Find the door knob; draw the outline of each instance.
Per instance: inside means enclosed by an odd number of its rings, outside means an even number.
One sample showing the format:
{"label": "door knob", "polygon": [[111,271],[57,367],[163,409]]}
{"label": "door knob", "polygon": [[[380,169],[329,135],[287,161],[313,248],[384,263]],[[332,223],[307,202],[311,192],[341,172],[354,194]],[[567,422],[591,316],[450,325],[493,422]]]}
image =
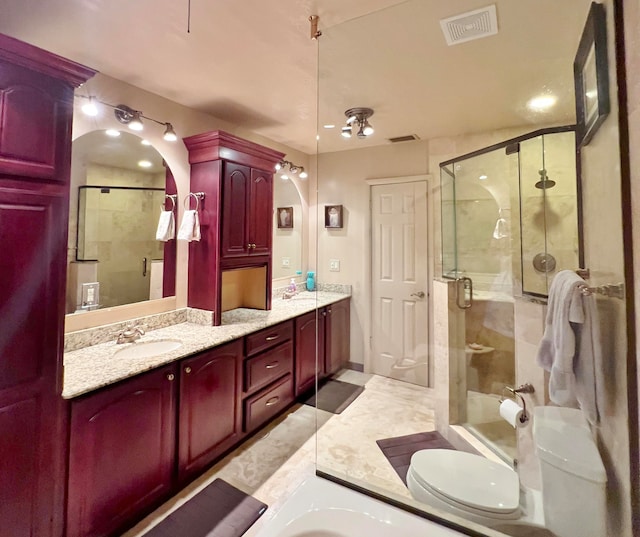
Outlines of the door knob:
{"label": "door knob", "polygon": [[420,292],[413,293],[409,296],[414,296],[421,299],[425,298],[425,293],[422,291],[418,291]]}

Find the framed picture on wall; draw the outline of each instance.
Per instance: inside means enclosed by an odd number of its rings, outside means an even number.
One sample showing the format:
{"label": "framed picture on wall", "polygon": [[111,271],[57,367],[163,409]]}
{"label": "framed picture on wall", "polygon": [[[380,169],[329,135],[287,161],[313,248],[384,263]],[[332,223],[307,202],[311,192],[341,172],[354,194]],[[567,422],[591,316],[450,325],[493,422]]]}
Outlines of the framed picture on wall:
{"label": "framed picture on wall", "polygon": [[606,15],[604,5],[592,2],[574,61],[574,73],[577,131],[577,145],[581,147],[588,144],[599,127],[610,111],[607,48]]}
{"label": "framed picture on wall", "polygon": [[277,223],[277,227],[281,229],[293,228],[293,207],[279,207],[276,209]]}
{"label": "framed picture on wall", "polygon": [[343,228],[343,205],[325,205],[325,228]]}

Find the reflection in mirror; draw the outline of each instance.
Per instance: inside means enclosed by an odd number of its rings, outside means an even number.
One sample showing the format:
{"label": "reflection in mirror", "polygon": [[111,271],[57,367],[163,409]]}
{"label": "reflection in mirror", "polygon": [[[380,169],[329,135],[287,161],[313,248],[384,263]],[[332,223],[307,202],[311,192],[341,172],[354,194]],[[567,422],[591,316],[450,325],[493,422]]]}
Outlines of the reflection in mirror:
{"label": "reflection in mirror", "polygon": [[[375,133],[365,139],[342,138],[339,132],[322,132],[318,144],[318,204],[343,203],[349,207],[350,224],[339,237],[318,229],[318,276],[322,281],[352,284],[351,360],[365,371],[343,370],[339,379],[366,387],[345,412],[331,416],[317,432],[317,467],[322,473],[434,515],[478,523],[510,535],[545,535],[543,527],[558,535],[630,535],[629,457],[626,424],[624,302],[610,298],[597,298],[604,356],[616,357],[594,369],[601,423],[591,428],[580,408],[557,409],[549,397],[549,374],[535,362],[545,323],[545,305],[522,294],[546,295],[556,268],[577,269],[579,228],[575,219],[582,203],[585,263],[612,281],[624,279],[617,117],[612,113],[589,144],[576,151],[572,130],[521,142],[518,153],[488,152],[472,161],[455,162],[457,158],[539,130],[575,124],[573,63],[591,1],[496,0],[498,34],[448,46],[439,21],[477,9],[479,4],[465,0],[412,0],[324,30],[319,42],[318,124],[340,124],[347,109],[363,105],[375,108]],[[457,285],[441,276],[459,276],[464,269],[478,294],[455,304]],[[561,474],[543,453],[563,445],[568,421],[573,428]],[[422,255],[429,255],[429,283],[423,295],[407,286],[425,273],[415,268]],[[427,386],[420,386],[409,366],[428,353]],[[428,237],[414,236],[414,218],[431,211]],[[609,58],[614,56],[614,2],[607,0]],[[408,185],[426,183],[427,201],[413,202]],[[517,397],[507,389],[530,383],[534,392]],[[577,457],[587,452],[592,455],[587,477]],[[396,271],[401,275],[396,286],[380,292],[383,279],[391,281]],[[343,272],[320,271],[341,257]],[[517,408],[526,401],[529,421],[519,421]],[[388,139],[411,135],[414,141],[389,144]],[[397,205],[400,217],[377,221],[378,215],[394,214]],[[533,420],[549,434],[534,435]],[[610,92],[613,110],[617,110],[615,86]],[[394,222],[403,222],[402,233],[394,234]],[[604,214],[608,224],[606,236],[600,230]],[[541,110],[539,96],[553,106]],[[616,481],[605,484],[606,475],[617,475]],[[615,61],[609,76],[615,85]],[[576,533],[576,520],[587,524]],[[551,253],[558,267],[549,269]],[[622,388],[607,380],[616,376]],[[606,243],[608,256],[598,254]],[[430,342],[416,342],[426,333]]]}
{"label": "reflection in mirror", "polygon": [[295,184],[290,179],[286,179],[276,173],[274,177],[274,208],[272,270],[272,279],[296,277],[296,271],[303,271],[302,262],[302,232],[303,224],[301,199]]}
{"label": "reflection in mirror", "polygon": [[175,295],[175,238],[165,241],[155,240],[161,210],[172,211],[175,219],[176,214],[175,199],[165,196],[177,193],[171,172],[158,152],[144,140],[127,132],[120,132],[118,136],[111,136],[102,130],[88,133],[73,141],[72,157],[67,300],[67,313],[82,312],[117,306]]}

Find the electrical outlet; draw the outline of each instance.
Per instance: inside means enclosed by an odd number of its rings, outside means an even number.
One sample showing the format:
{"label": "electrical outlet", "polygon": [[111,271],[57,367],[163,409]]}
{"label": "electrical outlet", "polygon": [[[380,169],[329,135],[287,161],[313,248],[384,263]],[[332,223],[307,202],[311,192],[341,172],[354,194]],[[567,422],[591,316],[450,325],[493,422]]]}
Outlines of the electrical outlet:
{"label": "electrical outlet", "polygon": [[290,258],[288,257],[283,257],[281,260],[281,267],[287,268],[290,267]]}
{"label": "electrical outlet", "polygon": [[339,272],[340,270],[340,260],[335,259],[331,259],[329,262],[329,270],[333,272]]}

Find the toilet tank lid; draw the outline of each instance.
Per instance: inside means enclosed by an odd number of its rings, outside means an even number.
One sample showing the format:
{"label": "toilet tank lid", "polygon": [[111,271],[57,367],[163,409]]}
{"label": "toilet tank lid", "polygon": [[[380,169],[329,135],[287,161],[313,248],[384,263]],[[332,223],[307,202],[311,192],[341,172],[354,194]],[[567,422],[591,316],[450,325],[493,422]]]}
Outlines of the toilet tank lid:
{"label": "toilet tank lid", "polygon": [[533,433],[539,459],[566,472],[597,483],[603,483],[607,481],[605,468],[596,445],[589,428],[580,411],[572,409],[560,409],[552,407],[537,407],[534,413],[534,428]]}

